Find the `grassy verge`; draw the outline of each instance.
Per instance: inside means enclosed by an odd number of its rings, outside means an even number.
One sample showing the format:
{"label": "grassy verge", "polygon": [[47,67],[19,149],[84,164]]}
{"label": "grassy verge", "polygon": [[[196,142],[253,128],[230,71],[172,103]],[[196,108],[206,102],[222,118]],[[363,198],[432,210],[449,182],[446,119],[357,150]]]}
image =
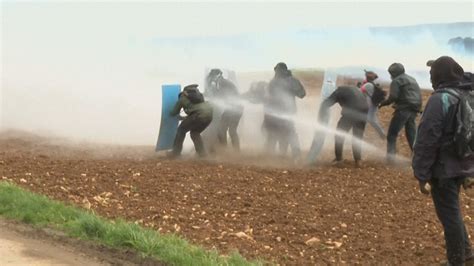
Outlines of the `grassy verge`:
{"label": "grassy verge", "polygon": [[26,191],[9,182],[0,182],[0,215],[8,218],[17,220],[37,226],[51,226],[65,232],[71,236],[96,241],[107,246],[115,248],[132,248],[144,256],[153,257],[164,263],[174,265],[263,265],[260,261],[248,262],[237,253],[226,256],[220,256],[215,250],[211,251],[190,244],[183,239],[175,235],[162,235],[155,231],[141,227],[135,224],[120,220],[114,221],[108,221],[89,212],[51,200],[43,196]]}

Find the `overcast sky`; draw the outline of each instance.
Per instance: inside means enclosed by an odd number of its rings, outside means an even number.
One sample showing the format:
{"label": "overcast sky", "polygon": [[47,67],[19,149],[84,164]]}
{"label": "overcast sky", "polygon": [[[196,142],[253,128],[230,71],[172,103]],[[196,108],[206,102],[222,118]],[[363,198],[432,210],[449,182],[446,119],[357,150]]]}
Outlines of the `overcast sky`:
{"label": "overcast sky", "polygon": [[71,1],[35,2],[7,1],[2,4],[2,20],[6,31],[31,29],[34,24],[39,33],[60,33],[74,30],[77,35],[82,34],[76,30],[100,32],[105,30],[112,36],[125,34],[135,37],[159,36],[163,37],[178,36],[199,36],[231,34],[250,32],[272,31],[286,29],[317,28],[339,26],[347,27],[386,26],[393,26],[466,21],[473,21],[473,1],[344,1],[294,2],[273,3],[269,1],[255,2],[177,2],[133,1],[116,3],[112,1]]}
{"label": "overcast sky", "polygon": [[[83,136],[98,136],[102,139],[110,139],[111,132],[123,132],[123,128],[133,128],[125,138],[134,140],[144,139],[146,143],[155,138],[157,123],[148,131],[143,131],[151,122],[159,120],[160,85],[164,83],[193,83],[202,81],[205,66],[227,67],[238,71],[259,70],[272,70],[275,63],[285,60],[290,67],[329,67],[361,64],[375,66],[385,69],[393,60],[407,64],[409,70],[418,67],[424,69],[426,59],[447,53],[435,45],[430,34],[420,33],[416,41],[402,44],[383,39],[374,40],[366,27],[412,25],[432,23],[473,22],[473,2],[446,1],[394,2],[374,1],[370,2],[346,1],[285,3],[261,2],[175,2],[137,1],[124,2],[106,1],[64,1],[42,2],[2,1],[0,20],[1,58],[0,125],[34,129],[48,129],[68,136],[80,131]],[[324,35],[314,37],[294,34],[306,30],[324,30]],[[121,141],[125,136],[114,135]]]}

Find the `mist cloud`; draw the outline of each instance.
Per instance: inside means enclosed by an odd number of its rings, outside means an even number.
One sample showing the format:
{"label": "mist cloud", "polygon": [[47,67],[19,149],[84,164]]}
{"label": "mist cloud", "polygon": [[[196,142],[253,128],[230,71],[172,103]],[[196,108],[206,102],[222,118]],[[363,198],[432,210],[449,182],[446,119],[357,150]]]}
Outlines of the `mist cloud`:
{"label": "mist cloud", "polygon": [[[285,60],[291,68],[336,68],[341,74],[362,75],[363,66],[379,70],[381,78],[389,78],[384,69],[394,61],[404,63],[408,73],[417,73],[422,85],[429,86],[425,61],[442,55],[453,55],[466,70],[472,70],[472,61],[455,54],[437,39],[439,35],[422,28],[410,32],[410,41],[397,40],[394,34],[375,32],[370,28],[351,23],[350,18],[344,22],[348,27],[342,27],[340,22],[325,23],[319,19],[313,19],[315,13],[296,5],[264,4],[233,4],[229,6],[212,4],[189,4],[189,9],[181,5],[149,3],[132,4],[56,3],[31,4],[25,3],[9,3],[2,7],[2,40],[1,127],[24,129],[39,132],[50,132],[61,135],[104,142],[143,144],[152,144],[156,141],[160,115],[161,85],[165,83],[202,83],[205,68],[210,66],[232,69],[238,72],[272,70],[275,63]],[[289,9],[301,10],[293,21],[287,17]],[[241,91],[245,91],[250,81],[239,81]],[[204,18],[215,13],[217,22]],[[339,9],[339,3],[327,11]],[[245,13],[250,5],[256,8]],[[208,10],[196,16],[198,10]],[[268,12],[265,18],[262,12]]]}

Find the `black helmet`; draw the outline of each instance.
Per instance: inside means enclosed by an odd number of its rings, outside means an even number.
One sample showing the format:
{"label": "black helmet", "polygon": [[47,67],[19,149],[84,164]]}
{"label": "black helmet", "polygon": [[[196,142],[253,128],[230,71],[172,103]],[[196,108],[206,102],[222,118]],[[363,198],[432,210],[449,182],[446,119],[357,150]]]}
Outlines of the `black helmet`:
{"label": "black helmet", "polygon": [[216,69],[211,69],[210,73],[209,71],[209,76],[214,76],[221,75],[223,73],[220,69],[214,68]]}

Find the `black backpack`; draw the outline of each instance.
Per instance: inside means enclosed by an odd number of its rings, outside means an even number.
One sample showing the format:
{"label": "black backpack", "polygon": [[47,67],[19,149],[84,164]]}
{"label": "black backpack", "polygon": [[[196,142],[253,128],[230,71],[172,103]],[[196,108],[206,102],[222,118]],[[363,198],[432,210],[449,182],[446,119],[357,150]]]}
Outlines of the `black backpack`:
{"label": "black backpack", "polygon": [[451,146],[455,153],[458,158],[463,159],[472,155],[474,155],[474,90],[457,90],[449,88],[446,88],[435,91],[438,93],[448,93],[458,99],[455,118],[456,119],[453,138],[449,142],[449,146]]}
{"label": "black backpack", "polygon": [[204,97],[202,93],[197,89],[188,89],[187,91],[186,89],[186,94],[188,99],[189,99],[191,103],[196,104],[204,102]]}
{"label": "black backpack", "polygon": [[372,103],[376,106],[378,106],[378,104],[385,100],[387,93],[388,92],[384,91],[382,87],[378,83],[370,82],[374,87],[374,90],[372,95],[371,98]]}

